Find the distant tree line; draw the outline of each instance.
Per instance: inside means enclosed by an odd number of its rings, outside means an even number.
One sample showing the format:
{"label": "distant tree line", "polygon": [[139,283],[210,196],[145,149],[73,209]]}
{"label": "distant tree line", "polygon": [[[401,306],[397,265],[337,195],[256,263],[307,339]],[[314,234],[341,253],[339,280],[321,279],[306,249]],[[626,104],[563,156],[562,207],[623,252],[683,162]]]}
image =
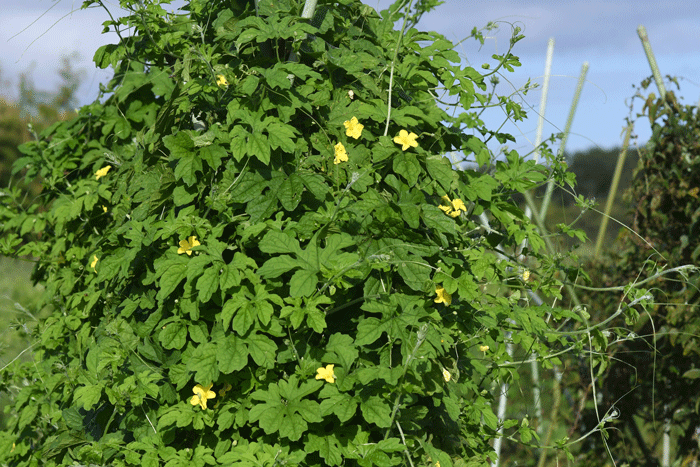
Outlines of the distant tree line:
{"label": "distant tree line", "polygon": [[[12,165],[21,155],[18,148],[21,144],[36,138],[36,136],[55,122],[67,119],[78,103],[76,94],[81,82],[83,70],[76,70],[73,65],[74,60],[78,58],[76,53],[62,58],[62,65],[57,71],[61,81],[57,89],[49,91],[37,89],[31,76],[31,69],[20,74],[17,89],[19,95],[15,98],[0,95],[0,187],[6,187],[13,186]],[[0,68],[0,81],[5,89],[9,84]],[[38,193],[39,186],[30,187],[31,192]]]}
{"label": "distant tree line", "polygon": [[[617,147],[609,149],[604,149],[597,146],[584,151],[580,151],[566,156],[571,170],[576,174],[577,184],[576,190],[578,194],[582,194],[588,198],[603,198],[607,197],[621,148]],[[636,148],[629,148],[620,180],[618,193],[622,193],[631,184],[634,170],[637,166],[639,158]],[[566,195],[563,199],[572,204],[573,200]]]}

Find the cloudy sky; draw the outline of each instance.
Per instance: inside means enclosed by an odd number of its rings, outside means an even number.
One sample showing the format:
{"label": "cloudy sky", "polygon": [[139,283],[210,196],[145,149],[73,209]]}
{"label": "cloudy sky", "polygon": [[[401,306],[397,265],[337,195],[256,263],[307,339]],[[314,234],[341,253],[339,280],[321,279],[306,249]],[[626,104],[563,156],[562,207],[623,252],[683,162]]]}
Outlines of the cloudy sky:
{"label": "cloudy sky", "polygon": [[[482,48],[473,39],[462,43],[457,49],[464,61],[478,69],[494,53],[504,53],[507,49],[512,24],[522,27],[525,38],[515,46],[514,54],[520,57],[523,66],[502,77],[499,93],[510,93],[523,86],[530,77],[533,82],[542,83],[548,39],[555,38],[550,87],[546,109],[545,137],[564,128],[582,65],[586,61],[590,66],[566,150],[583,150],[595,145],[605,148],[621,145],[625,117],[629,114],[628,103],[636,85],[651,73],[636,29],[640,24],[646,27],[661,73],[679,77],[684,102],[696,104],[700,99],[700,3],[688,0],[590,0],[586,1],[552,0],[497,0],[487,1],[446,0],[444,4],[423,18],[420,28],[439,32],[455,42],[467,37],[474,26],[481,28],[491,21],[498,22],[499,30],[492,32]],[[56,72],[63,56],[77,51],[81,57],[75,64],[85,70],[83,85],[79,92],[81,104],[93,101],[97,95],[98,84],[109,79],[109,72],[95,69],[91,61],[94,52],[101,44],[117,42],[114,34],[101,34],[101,23],[109,18],[102,8],[80,9],[81,0],[0,0],[0,95],[16,94],[17,75],[28,70],[38,89],[52,90],[59,81]],[[532,107],[528,121],[503,127],[518,138],[514,148],[524,154],[531,149],[535,136],[541,91],[536,89],[523,96],[524,103]],[[649,137],[649,121],[639,120],[635,128],[641,144]],[[388,7],[392,0],[363,0],[379,10]],[[105,4],[116,14],[118,10],[116,0],[106,0]],[[488,127],[501,123],[495,114]]]}

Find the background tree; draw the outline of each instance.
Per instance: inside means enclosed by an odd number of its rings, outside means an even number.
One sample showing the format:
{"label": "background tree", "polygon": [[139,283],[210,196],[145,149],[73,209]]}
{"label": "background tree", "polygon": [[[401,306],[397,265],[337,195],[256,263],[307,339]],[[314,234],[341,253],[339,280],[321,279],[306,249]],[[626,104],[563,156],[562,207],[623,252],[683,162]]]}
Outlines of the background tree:
{"label": "background tree", "polygon": [[[604,407],[616,407],[620,417],[608,432],[607,449],[602,440],[593,438],[586,446],[592,449],[585,457],[585,463],[601,465],[601,457],[609,447],[617,461],[635,465],[660,465],[663,447],[663,436],[666,432],[673,442],[671,459],[688,466],[698,460],[700,413],[696,396],[700,390],[700,366],[698,362],[700,331],[700,315],[697,311],[700,300],[700,279],[696,269],[688,268],[674,275],[671,281],[657,281],[647,284],[660,302],[646,313],[617,323],[617,331],[601,340],[599,350],[609,355],[609,363],[595,370],[602,393]],[[651,78],[642,83],[637,96],[644,100],[643,110],[636,118],[651,123],[652,136],[647,145],[639,150],[639,161],[634,180],[624,198],[632,207],[631,230],[623,230],[617,249],[608,249],[604,260],[588,265],[593,283],[610,286],[621,281],[637,280],[642,275],[687,264],[697,264],[700,254],[700,204],[698,197],[700,182],[700,142],[700,115],[696,106],[682,105],[670,91],[664,101],[651,93],[646,98],[640,93],[649,86]],[[618,305],[616,296],[594,292],[588,298],[591,314],[602,318],[610,314]],[[596,421],[589,403],[577,426],[583,432]],[[590,377],[584,376],[584,387],[590,389]]]}

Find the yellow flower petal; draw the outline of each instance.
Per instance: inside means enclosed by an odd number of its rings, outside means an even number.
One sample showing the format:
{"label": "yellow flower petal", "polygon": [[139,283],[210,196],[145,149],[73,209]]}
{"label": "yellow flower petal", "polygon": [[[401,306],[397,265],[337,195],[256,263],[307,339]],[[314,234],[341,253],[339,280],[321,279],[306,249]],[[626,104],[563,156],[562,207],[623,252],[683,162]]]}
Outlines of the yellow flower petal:
{"label": "yellow flower petal", "polygon": [[460,211],[466,212],[468,210],[467,209],[465,205],[461,199],[454,199],[451,203],[454,209]]}
{"label": "yellow flower petal", "polygon": [[445,382],[449,382],[451,379],[451,373],[447,370],[443,368],[442,372]]}
{"label": "yellow flower petal", "polygon": [[400,130],[399,135],[395,137],[393,141],[397,144],[402,144],[402,151],[406,150],[410,147],[418,147],[418,144],[416,140],[417,136],[414,132],[409,133],[405,130]]}
{"label": "yellow flower petal", "polygon": [[343,122],[346,129],[346,135],[358,139],[361,135],[361,133],[364,127],[362,124],[360,124],[357,118],[353,116],[351,120]]}
{"label": "yellow flower petal", "polygon": [[192,253],[191,249],[202,244],[196,239],[196,236],[190,236],[189,239],[180,241],[179,244],[179,248],[177,251],[178,254],[186,253],[190,257]]}
{"label": "yellow flower petal", "polygon": [[480,345],[479,348],[480,351],[485,353],[485,352],[489,350],[489,346],[487,345]]}
{"label": "yellow flower petal", "polygon": [[446,205],[439,206],[439,208],[449,215],[454,218],[458,217],[462,212],[467,212],[467,208],[461,199],[456,199],[452,200],[446,195],[441,197],[442,200]]}
{"label": "yellow flower petal", "polygon": [[223,75],[220,74],[216,76],[216,82],[218,86],[228,86],[229,84],[227,80]]}
{"label": "yellow flower petal", "polygon": [[111,168],[111,166],[106,166],[101,169],[100,169],[95,173],[96,179],[97,180],[106,175]]}
{"label": "yellow flower petal", "polygon": [[94,272],[98,272],[96,270],[96,265],[98,261],[98,257],[95,255],[93,255],[93,260],[90,265]]}
{"label": "yellow flower petal", "polygon": [[334,370],[333,371],[334,365],[330,364],[325,367],[326,368],[322,367],[318,368],[316,378],[318,380],[322,379],[330,383],[334,383],[335,379]]}
{"label": "yellow flower petal", "polygon": [[448,307],[451,303],[452,298],[450,294],[446,292],[446,290],[441,286],[436,286],[436,292],[437,296],[434,300],[435,303],[444,303]]}
{"label": "yellow flower petal", "polygon": [[335,151],[335,155],[334,164],[340,164],[341,162],[345,162],[348,161],[348,156],[346,151],[342,143],[339,143],[334,146]]}
{"label": "yellow flower petal", "polygon": [[207,409],[207,400],[212,399],[216,397],[216,393],[211,390],[213,383],[212,383],[207,387],[205,388],[198,383],[193,389],[193,393],[196,394],[191,398],[190,403],[194,406],[199,404],[203,411]]}
{"label": "yellow flower petal", "polygon": [[446,213],[446,214],[451,215],[452,211],[452,209],[450,206],[446,206],[442,205],[438,207]]}

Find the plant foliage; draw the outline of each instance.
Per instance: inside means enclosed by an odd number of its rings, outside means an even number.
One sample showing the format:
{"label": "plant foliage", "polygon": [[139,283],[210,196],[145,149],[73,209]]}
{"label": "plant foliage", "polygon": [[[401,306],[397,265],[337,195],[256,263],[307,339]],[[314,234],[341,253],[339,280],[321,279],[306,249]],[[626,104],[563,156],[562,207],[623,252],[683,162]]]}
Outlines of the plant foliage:
{"label": "plant foliage", "polygon": [[[10,465],[303,465],[307,466],[486,465],[493,455],[490,442],[501,434],[530,444],[537,436],[525,421],[499,420],[491,408],[497,383],[517,378],[516,365],[506,351],[506,343],[518,343],[547,368],[559,363],[555,353],[572,345],[552,325],[581,319],[573,310],[528,303],[526,289],[559,298],[559,258],[546,255],[543,238],[511,198],[556,176],[559,183],[571,180],[557,159],[546,168],[509,150],[497,161],[485,143],[492,138],[504,143],[513,137],[485,128],[479,115],[492,105],[517,121],[526,115],[517,103],[487,91],[487,77],[520,64],[508,50],[485,75],[461,64],[453,44],[437,33],[393,26],[405,16],[417,21],[421,12],[396,5],[380,14],[356,0],[319,1],[312,17],[302,18],[302,2],[291,0],[190,1],[182,14],[168,13],[158,1],[120,1],[130,15],[104,23],[121,35],[120,43],[101,47],[94,56],[97,66],[114,68],[114,78],[103,87],[101,100],[81,108],[76,118],[49,127],[38,141],[24,145],[15,170],[26,169],[26,179],[42,178],[41,209],[23,210],[17,199],[0,210],[3,252],[37,257],[33,279],[47,288],[43,301],[55,310],[37,329],[34,363],[10,365],[3,373],[3,387],[14,395],[9,429],[0,435],[0,460]],[[445,154],[461,151],[482,169],[456,171]],[[462,111],[455,117],[438,105],[437,96],[451,98]],[[99,0],[87,0],[83,7],[104,6]],[[511,47],[522,37],[515,28]]]}

